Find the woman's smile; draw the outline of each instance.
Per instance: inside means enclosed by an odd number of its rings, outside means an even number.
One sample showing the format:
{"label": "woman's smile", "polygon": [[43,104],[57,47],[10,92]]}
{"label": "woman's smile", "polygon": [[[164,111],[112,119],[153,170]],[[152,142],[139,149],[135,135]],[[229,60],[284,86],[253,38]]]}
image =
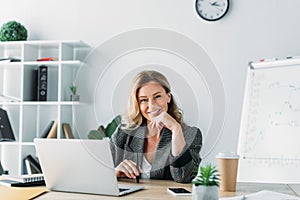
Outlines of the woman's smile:
{"label": "woman's smile", "polygon": [[154,109],[156,110],[149,111],[147,112],[150,117],[154,117],[159,115],[161,113],[161,109]]}

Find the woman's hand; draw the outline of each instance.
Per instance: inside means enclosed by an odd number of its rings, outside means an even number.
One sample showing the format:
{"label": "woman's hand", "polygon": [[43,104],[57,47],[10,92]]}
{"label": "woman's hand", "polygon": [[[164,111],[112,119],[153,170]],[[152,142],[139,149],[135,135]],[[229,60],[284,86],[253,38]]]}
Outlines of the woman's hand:
{"label": "woman's hand", "polygon": [[184,148],[186,144],[186,143],[181,126],[172,116],[165,112],[162,112],[157,116],[151,119],[151,121],[150,125],[154,127],[160,127],[162,126],[168,128],[172,133],[173,134],[172,139],[172,154],[173,156],[177,156],[181,153]]}
{"label": "woman's hand", "polygon": [[142,171],[140,167],[138,170],[136,163],[131,160],[124,160],[117,166],[115,170],[116,170],[116,176],[118,177],[122,177],[126,176],[126,177],[135,179],[137,175],[138,177]]}
{"label": "woman's hand", "polygon": [[162,128],[160,130],[164,127],[165,127],[172,131],[172,132],[182,128],[181,127],[180,124],[170,115],[166,112],[161,112],[158,116],[151,118],[151,122],[150,124],[154,127],[158,127]]}

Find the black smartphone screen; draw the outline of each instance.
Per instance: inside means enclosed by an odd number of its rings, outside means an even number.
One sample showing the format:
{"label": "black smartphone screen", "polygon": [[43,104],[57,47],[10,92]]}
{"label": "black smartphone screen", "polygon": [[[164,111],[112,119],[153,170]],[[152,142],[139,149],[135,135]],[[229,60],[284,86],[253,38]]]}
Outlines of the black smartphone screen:
{"label": "black smartphone screen", "polygon": [[175,195],[187,195],[192,193],[184,188],[168,188],[169,191]]}

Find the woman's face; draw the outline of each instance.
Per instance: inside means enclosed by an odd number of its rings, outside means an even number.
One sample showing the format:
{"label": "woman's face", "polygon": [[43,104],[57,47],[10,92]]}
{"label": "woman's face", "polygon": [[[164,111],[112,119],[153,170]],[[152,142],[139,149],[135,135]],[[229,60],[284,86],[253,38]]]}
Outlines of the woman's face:
{"label": "woman's face", "polygon": [[166,93],[165,89],[158,83],[154,82],[149,82],[141,87],[138,92],[137,97],[139,105],[140,110],[142,114],[147,120],[148,122],[152,120],[150,119],[153,118],[157,116],[164,111],[167,112],[168,110],[168,103],[169,103],[171,99],[171,95],[170,93]]}

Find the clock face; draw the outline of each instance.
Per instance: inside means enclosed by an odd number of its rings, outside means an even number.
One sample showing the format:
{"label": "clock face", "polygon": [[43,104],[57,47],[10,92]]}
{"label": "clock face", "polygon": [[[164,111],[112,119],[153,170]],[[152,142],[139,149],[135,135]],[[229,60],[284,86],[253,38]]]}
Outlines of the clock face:
{"label": "clock face", "polygon": [[199,16],[204,19],[210,21],[215,21],[222,18],[227,13],[229,6],[229,0],[196,0],[196,10]]}

